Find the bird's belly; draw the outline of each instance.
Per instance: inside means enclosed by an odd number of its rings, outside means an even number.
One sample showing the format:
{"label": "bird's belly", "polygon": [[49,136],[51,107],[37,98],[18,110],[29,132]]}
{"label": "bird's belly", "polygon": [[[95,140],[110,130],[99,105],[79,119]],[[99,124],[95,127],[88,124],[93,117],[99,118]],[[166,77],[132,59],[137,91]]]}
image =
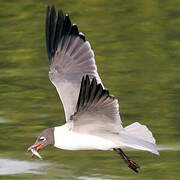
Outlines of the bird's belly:
{"label": "bird's belly", "polygon": [[109,150],[117,146],[116,145],[116,144],[111,141],[95,136],[85,134],[81,134],[73,132],[67,132],[69,133],[65,133],[61,134],[60,138],[55,139],[55,144],[54,146],[58,148],[69,150],[105,150]]}

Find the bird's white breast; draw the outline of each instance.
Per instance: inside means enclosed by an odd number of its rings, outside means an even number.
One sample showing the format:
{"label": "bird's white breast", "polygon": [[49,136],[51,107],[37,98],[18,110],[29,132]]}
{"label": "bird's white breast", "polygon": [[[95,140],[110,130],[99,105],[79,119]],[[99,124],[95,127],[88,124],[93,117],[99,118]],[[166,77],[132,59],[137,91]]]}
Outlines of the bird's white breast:
{"label": "bird's white breast", "polygon": [[84,134],[77,133],[72,131],[73,130],[69,130],[68,124],[65,124],[65,125],[57,127],[54,128],[54,136],[55,142],[54,146],[58,148],[69,150],[93,150],[97,149],[102,150],[109,150],[117,146],[113,142],[96,136]]}

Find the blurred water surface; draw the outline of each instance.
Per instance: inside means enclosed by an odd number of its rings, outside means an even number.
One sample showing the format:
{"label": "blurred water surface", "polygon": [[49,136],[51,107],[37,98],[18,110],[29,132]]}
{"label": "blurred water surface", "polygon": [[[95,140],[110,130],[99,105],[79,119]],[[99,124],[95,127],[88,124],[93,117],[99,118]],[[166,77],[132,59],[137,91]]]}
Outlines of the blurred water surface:
{"label": "blurred water surface", "polygon": [[[180,116],[179,112],[180,108],[180,1],[176,0],[172,1],[151,0],[147,1],[113,0],[93,0],[89,1],[81,0],[72,1],[28,0],[0,0],[0,98],[0,179],[42,179],[85,180],[148,179],[179,179],[180,175],[179,169],[180,165]],[[105,86],[119,99],[121,115],[124,126],[137,121],[148,126],[156,138],[160,151],[159,157],[147,152],[139,151],[128,151],[127,154],[134,159],[142,166],[138,175],[131,171],[114,152],[90,151],[78,151],[74,152],[61,150],[51,147],[45,149],[40,152],[44,160],[32,159],[25,152],[27,147],[33,143],[36,137],[43,129],[60,125],[65,122],[63,108],[55,89],[48,79],[48,60],[46,52],[44,32],[46,6],[52,4],[70,14],[73,23],[78,24],[79,30],[83,32],[94,50],[99,73]]]}

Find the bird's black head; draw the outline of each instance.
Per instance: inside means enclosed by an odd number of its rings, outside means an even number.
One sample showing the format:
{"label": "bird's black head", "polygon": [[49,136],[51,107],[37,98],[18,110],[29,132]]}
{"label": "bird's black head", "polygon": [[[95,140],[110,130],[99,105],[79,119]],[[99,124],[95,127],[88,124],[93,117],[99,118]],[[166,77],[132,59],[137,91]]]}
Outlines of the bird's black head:
{"label": "bird's black head", "polygon": [[49,128],[47,129],[46,129],[40,133],[40,134],[37,138],[34,144],[27,149],[27,151],[30,151],[31,150],[33,154],[31,155],[35,155],[40,158],[41,158],[41,157],[38,152],[41,149],[49,145],[54,145],[54,128]]}

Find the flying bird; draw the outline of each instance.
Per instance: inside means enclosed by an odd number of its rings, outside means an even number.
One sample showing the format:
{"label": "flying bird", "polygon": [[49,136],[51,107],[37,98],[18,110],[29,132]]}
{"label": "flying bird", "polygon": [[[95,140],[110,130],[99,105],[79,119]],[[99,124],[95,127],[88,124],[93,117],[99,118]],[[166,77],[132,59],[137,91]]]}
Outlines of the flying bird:
{"label": "flying bird", "polygon": [[136,172],[138,172],[139,165],[122,151],[122,148],[131,148],[148,151],[153,153],[159,155],[154,137],[149,129],[144,125],[137,122],[125,127],[122,126],[122,122],[120,117],[118,100],[114,96],[110,95],[108,90],[104,88],[104,86],[98,73],[94,57],[94,53],[88,41],[86,41],[84,34],[79,31],[76,24],[72,24],[68,14],[65,15],[60,9],[56,15],[55,6],[47,7],[46,22],[46,44],[50,67],[49,76],[50,80],[56,88],[63,105],[65,113],[66,122],[64,125],[46,129],[40,133],[34,144],[27,149],[27,151],[32,151],[32,154],[40,158],[39,150],[49,145],[66,150],[112,150],[118,153],[125,162],[127,166]]}

